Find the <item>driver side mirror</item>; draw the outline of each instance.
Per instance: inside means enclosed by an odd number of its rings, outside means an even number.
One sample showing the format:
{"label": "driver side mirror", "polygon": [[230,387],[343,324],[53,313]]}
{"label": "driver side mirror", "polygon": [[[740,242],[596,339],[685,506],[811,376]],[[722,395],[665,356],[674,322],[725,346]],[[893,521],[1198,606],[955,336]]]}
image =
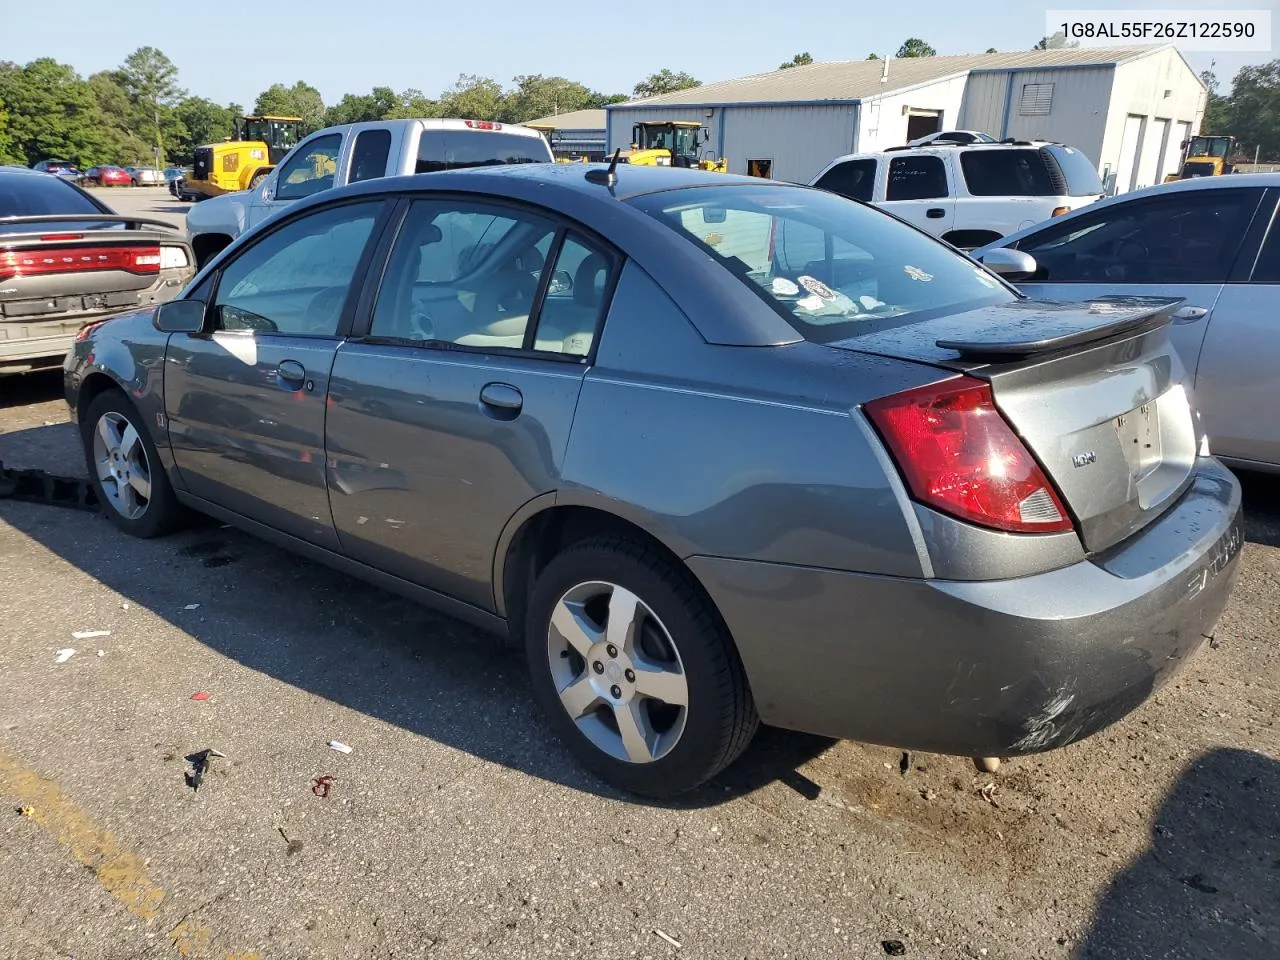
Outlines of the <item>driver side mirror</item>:
{"label": "driver side mirror", "polygon": [[983,255],[981,262],[990,270],[1007,280],[1026,279],[1037,272],[1038,266],[1033,256],[1022,251],[1009,248],[996,248]]}
{"label": "driver side mirror", "polygon": [[203,330],[206,310],[206,304],[201,300],[182,299],[170,301],[160,305],[153,315],[153,325],[158,331],[166,333],[198,333]]}

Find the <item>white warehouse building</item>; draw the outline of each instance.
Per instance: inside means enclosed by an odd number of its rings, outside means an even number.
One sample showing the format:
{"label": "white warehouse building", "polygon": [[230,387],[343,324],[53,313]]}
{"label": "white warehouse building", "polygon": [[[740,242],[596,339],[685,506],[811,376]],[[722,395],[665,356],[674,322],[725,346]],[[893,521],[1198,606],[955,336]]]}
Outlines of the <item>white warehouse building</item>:
{"label": "white warehouse building", "polygon": [[905,59],[824,62],[715,83],[605,108],[608,152],[631,145],[633,124],[643,120],[686,120],[703,124],[704,154],[728,158],[730,172],[808,183],[834,158],[850,153],[880,151],[937,130],[972,129],[1003,138],[1052,140],[1076,147],[1092,159],[1113,193],[1155,184],[1177,169],[1183,141],[1199,131],[1208,93],[1193,69],[1172,45],[1143,47],[1071,49]]}

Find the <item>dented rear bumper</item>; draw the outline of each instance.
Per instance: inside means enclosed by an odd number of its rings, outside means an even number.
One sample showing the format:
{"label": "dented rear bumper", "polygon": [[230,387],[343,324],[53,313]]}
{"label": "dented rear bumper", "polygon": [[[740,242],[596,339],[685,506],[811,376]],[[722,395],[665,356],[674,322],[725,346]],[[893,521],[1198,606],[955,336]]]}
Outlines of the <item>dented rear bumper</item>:
{"label": "dented rear bumper", "polygon": [[1243,541],[1240,490],[1235,478],[1215,460],[1198,460],[1192,485],[1157,521],[1113,550],[1061,569],[1014,580],[971,582],[903,579],[717,558],[694,557],[688,562],[719,607],[741,653],[760,715],[766,723],[828,736],[968,756],[1012,756],[1057,748],[1098,731],[1135,709],[1193,654],[1213,628],[1229,597]]}

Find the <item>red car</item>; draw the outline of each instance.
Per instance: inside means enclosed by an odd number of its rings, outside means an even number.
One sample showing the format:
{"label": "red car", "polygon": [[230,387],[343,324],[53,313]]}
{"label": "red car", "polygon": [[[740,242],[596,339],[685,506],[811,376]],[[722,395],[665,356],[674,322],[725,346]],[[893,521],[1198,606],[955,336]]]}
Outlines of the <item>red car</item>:
{"label": "red car", "polygon": [[121,167],[109,165],[91,167],[85,174],[85,181],[99,186],[130,186],[132,182],[131,175]]}

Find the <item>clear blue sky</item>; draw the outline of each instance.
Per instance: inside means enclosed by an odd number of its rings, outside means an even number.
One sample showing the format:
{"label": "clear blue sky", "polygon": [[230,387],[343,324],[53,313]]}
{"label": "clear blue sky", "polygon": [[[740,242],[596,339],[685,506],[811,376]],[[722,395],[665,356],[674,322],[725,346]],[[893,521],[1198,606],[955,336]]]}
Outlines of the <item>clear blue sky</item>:
{"label": "clear blue sky", "polygon": [[[44,55],[71,64],[84,75],[119,65],[132,50],[147,44],[163,50],[180,68],[180,83],[193,94],[250,107],[258,93],[274,82],[309,81],[332,104],[345,93],[367,93],[374,85],[419,89],[433,98],[465,72],[493,77],[508,86],[517,74],[563,75],[604,92],[629,93],[636,81],[663,67],[687,71],[706,82],[766,71],[805,49],[819,60],[860,59],[873,51],[890,55],[907,36],[920,36],[944,54],[1028,49],[1043,36],[1045,7],[1138,8],[1279,8],[1280,0],[1091,0],[1057,0],[1047,5],[1011,0],[981,0],[976,4],[945,0],[851,2],[847,0],[693,2],[629,4],[602,2],[559,4],[521,0],[439,3],[405,0],[308,0],[260,5],[242,17],[231,13],[240,3],[213,4],[201,15],[191,3],[151,6],[128,1],[112,10],[8,0],[0,25],[0,59],[24,63]],[[1187,55],[1198,71],[1213,59],[1224,87],[1240,66],[1280,56],[1276,53]]]}

